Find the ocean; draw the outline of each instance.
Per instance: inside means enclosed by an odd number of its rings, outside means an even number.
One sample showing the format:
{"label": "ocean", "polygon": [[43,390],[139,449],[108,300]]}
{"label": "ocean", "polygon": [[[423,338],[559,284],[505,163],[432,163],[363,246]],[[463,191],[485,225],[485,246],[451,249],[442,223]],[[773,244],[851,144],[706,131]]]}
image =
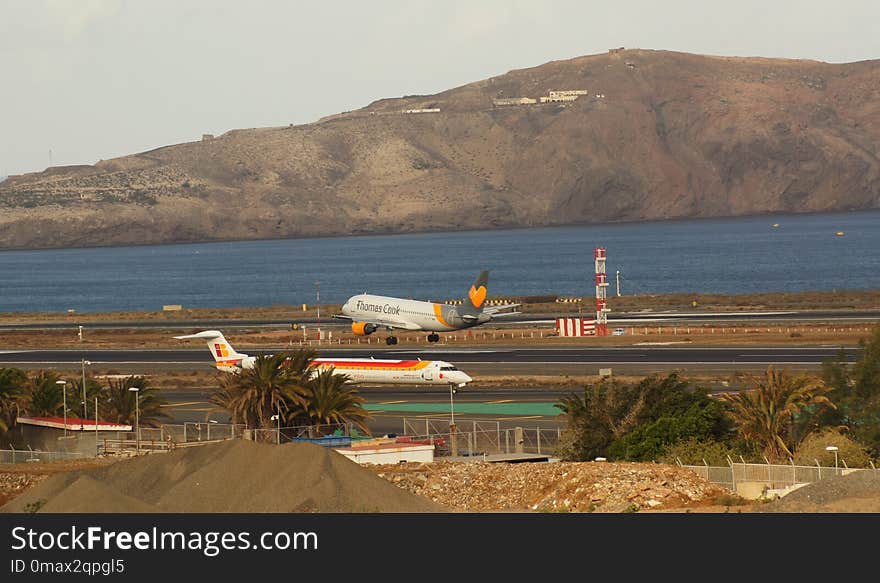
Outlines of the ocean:
{"label": "ocean", "polygon": [[353,294],[364,292],[422,299],[443,300],[462,298],[481,269],[490,269],[489,296],[541,295],[590,296],[594,294],[594,247],[606,248],[609,295],[616,293],[616,277],[619,270],[621,294],[781,292],[880,288],[880,211],[789,215],[419,234],[343,237],[0,252],[0,312],[95,312],[162,309],[165,304],[181,304],[185,309],[313,304],[340,303]]}

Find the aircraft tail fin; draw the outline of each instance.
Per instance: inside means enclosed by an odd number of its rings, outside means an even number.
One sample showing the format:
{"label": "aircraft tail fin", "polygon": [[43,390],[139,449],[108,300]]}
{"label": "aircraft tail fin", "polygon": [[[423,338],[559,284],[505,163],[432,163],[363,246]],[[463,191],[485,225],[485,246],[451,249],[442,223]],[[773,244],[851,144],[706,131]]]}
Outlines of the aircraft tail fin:
{"label": "aircraft tail fin", "polygon": [[180,336],[175,336],[174,339],[205,339],[209,350],[214,358],[218,368],[233,361],[240,361],[249,355],[239,353],[229,344],[222,333],[216,330],[208,330],[196,334]]}
{"label": "aircraft tail fin", "polygon": [[489,270],[482,270],[474,283],[471,287],[463,303],[467,313],[474,314],[478,314],[482,312],[486,301]]}

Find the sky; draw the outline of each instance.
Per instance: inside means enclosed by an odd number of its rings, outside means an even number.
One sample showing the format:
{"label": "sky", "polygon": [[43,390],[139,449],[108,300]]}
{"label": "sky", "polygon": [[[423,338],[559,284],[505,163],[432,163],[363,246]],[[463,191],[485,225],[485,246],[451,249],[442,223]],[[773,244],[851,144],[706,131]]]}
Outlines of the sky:
{"label": "sky", "polygon": [[215,0],[0,0],[0,176],[43,170],[49,166],[89,164],[166,145],[200,139],[203,133],[221,134],[231,129],[309,123],[326,115],[364,107],[376,99],[437,92],[504,73],[557,60],[604,52],[615,47],[671,50],[714,55],[780,57],[840,63],[880,58],[880,4],[877,0],[799,1],[738,0],[734,1],[634,0],[619,2],[584,0],[476,0],[464,1],[386,0],[318,2]]}

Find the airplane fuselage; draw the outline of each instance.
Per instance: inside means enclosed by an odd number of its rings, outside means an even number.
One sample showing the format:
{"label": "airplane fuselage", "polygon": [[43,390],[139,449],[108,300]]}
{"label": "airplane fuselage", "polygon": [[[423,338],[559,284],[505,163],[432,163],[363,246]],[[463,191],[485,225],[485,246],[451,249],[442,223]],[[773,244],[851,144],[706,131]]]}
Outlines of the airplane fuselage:
{"label": "airplane fuselage", "polygon": [[366,294],[352,296],[342,307],[341,312],[356,321],[361,320],[369,322],[390,322],[403,329],[442,332],[467,328],[484,323],[490,318],[482,316],[468,319],[463,318],[458,306],[446,304]]}
{"label": "airplane fuselage", "polygon": [[345,374],[350,378],[350,382],[357,384],[413,384],[446,385],[450,384],[463,385],[472,381],[471,377],[450,363],[442,361],[416,360],[352,359],[330,359],[318,358],[313,361],[313,368],[317,371],[324,370],[332,367],[337,374]]}

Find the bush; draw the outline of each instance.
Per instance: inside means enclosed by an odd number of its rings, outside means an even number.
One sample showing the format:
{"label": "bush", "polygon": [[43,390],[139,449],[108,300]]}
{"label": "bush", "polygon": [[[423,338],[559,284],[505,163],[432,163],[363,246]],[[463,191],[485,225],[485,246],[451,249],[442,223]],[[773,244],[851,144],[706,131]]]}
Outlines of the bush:
{"label": "bush", "polygon": [[664,449],[664,453],[657,458],[659,462],[673,464],[680,462],[685,465],[703,465],[703,461],[712,466],[729,466],[728,456],[737,461],[742,452],[736,448],[722,442],[695,438],[690,438],[673,444]]}
{"label": "bush", "polygon": [[835,463],[834,452],[825,450],[829,446],[837,446],[838,462],[841,467],[862,468],[868,467],[871,460],[866,448],[849,437],[843,434],[835,428],[830,427],[810,434],[803,440],[795,452],[794,460],[797,465],[815,465],[817,460],[821,466],[833,467]]}

